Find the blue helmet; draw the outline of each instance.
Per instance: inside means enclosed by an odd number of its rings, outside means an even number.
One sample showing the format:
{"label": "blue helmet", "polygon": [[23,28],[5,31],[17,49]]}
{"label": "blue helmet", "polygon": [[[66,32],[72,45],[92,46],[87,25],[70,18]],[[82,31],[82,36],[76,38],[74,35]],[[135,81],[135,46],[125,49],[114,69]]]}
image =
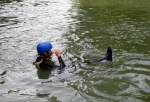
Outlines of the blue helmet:
{"label": "blue helmet", "polygon": [[44,55],[44,52],[51,50],[53,47],[51,43],[47,42],[40,42],[37,46],[37,50],[38,54],[42,55],[43,53]]}

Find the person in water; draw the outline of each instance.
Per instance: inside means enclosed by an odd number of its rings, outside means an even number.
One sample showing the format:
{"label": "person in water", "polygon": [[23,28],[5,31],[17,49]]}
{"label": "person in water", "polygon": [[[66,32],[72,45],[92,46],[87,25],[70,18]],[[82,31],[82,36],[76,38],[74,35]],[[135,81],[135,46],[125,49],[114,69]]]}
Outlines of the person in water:
{"label": "person in water", "polygon": [[[40,42],[37,46],[38,57],[37,58],[35,62],[33,63],[36,67],[36,68],[40,69],[39,68],[49,69],[52,70],[58,68],[61,70],[61,69],[65,68],[66,65],[65,64],[61,56],[60,50],[58,49],[57,49],[53,51],[52,50],[53,47],[51,43],[49,42]],[[60,65],[59,66],[57,65],[53,62],[51,57],[54,53],[57,57]]]}

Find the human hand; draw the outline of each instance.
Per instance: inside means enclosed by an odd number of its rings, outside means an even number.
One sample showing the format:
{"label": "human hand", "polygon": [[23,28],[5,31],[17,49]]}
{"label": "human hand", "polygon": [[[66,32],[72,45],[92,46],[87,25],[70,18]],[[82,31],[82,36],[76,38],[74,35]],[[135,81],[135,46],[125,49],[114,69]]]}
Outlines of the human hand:
{"label": "human hand", "polygon": [[57,49],[53,51],[55,52],[53,53],[55,53],[57,57],[60,57],[61,56],[60,51],[61,50]]}

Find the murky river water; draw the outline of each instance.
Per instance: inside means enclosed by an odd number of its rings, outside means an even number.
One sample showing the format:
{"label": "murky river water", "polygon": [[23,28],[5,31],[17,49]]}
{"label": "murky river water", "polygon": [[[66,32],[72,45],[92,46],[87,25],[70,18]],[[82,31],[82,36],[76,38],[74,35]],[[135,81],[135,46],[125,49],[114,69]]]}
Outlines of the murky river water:
{"label": "murky river water", "polygon": [[[149,0],[108,0],[110,1],[104,0],[1,0],[0,3],[0,102],[148,102],[150,98],[150,24],[150,4]],[[36,57],[36,44],[39,42],[45,40],[51,42],[55,48],[59,48],[62,52],[62,56],[64,59],[67,66],[66,70],[61,74],[57,71],[52,72],[40,70],[37,70],[32,64]],[[88,63],[82,63],[82,62],[103,57],[105,54],[108,46],[111,46],[113,50],[113,62],[107,62],[94,64]],[[58,60],[55,56],[53,60]]]}

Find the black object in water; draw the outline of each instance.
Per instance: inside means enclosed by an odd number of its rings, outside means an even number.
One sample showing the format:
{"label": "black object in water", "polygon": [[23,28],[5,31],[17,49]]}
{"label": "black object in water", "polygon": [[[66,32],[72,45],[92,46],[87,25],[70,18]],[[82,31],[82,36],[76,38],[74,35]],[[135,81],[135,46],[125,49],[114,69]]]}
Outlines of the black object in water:
{"label": "black object in water", "polygon": [[103,58],[96,60],[91,61],[91,62],[96,63],[101,62],[105,60],[110,61],[112,61],[112,51],[111,47],[108,47],[107,52],[104,58]]}

